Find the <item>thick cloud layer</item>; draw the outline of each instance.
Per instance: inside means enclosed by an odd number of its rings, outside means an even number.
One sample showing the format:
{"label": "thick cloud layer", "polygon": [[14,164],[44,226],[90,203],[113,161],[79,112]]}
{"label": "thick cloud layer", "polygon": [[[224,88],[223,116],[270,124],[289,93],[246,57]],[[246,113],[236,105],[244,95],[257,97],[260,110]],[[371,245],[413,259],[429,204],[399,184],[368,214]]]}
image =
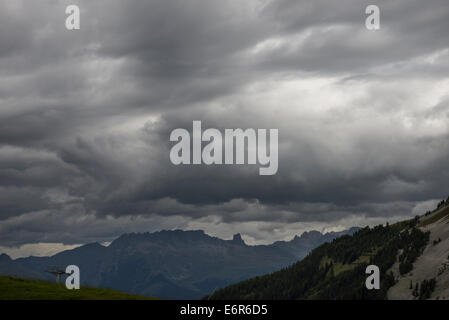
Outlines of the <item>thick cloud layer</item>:
{"label": "thick cloud layer", "polygon": [[[16,246],[31,243],[62,243],[71,245],[93,241],[108,241],[124,232],[177,228],[190,229],[201,228],[212,234],[227,238],[237,231],[245,234],[247,240],[254,243],[286,238],[310,229],[328,230],[395,220],[420,213],[449,193],[449,7],[446,0],[342,1],[253,0],[247,1],[154,0],[40,1],[0,0],[0,227],[0,246]],[[275,176],[258,176],[258,166],[175,166],[169,161],[170,133],[175,128],[191,129],[193,120],[201,120],[204,128],[279,128],[279,170]],[[365,6],[376,3],[381,8],[381,30],[371,32],[365,28]],[[74,2],[81,8],[81,31],[65,30],[65,7]]]}

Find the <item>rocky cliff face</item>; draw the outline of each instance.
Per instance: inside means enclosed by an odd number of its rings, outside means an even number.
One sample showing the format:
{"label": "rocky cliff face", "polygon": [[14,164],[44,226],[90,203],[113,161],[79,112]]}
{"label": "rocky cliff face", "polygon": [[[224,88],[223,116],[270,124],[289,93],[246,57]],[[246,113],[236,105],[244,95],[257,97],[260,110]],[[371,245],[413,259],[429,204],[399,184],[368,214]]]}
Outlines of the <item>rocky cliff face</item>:
{"label": "rocky cliff face", "polygon": [[[445,204],[434,212],[420,218],[419,228],[424,231],[430,231],[430,240],[422,254],[413,265],[413,269],[406,274],[400,275],[398,265],[397,261],[392,269],[398,282],[388,291],[388,299],[417,299],[421,298],[440,299],[449,299],[449,205]],[[434,288],[429,288],[429,296],[421,295],[427,283],[431,283],[433,279],[435,282]]]}

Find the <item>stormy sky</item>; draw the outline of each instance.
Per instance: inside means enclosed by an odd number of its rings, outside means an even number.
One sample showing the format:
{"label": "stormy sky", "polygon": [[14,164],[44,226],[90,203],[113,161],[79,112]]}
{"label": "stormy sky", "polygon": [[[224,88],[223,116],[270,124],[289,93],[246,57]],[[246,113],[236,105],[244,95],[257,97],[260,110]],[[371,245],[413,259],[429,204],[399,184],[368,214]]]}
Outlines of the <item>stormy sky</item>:
{"label": "stormy sky", "polygon": [[[394,221],[424,212],[449,194],[449,7],[447,0],[344,0],[340,1],[276,0],[127,0],[63,1],[0,0],[0,249],[15,255],[42,254],[83,243],[110,241],[122,233],[176,229],[203,229],[209,234],[227,239],[239,231],[248,243],[268,243],[313,229],[327,231]],[[169,161],[170,133],[175,128],[192,129],[192,120],[201,120],[204,128],[274,128],[279,130],[279,169],[275,176],[259,176],[257,166],[175,166]],[[75,3],[81,8],[81,30],[68,31],[65,27],[65,7]],[[381,29],[373,32],[365,28],[365,9],[370,3],[380,6]]]}

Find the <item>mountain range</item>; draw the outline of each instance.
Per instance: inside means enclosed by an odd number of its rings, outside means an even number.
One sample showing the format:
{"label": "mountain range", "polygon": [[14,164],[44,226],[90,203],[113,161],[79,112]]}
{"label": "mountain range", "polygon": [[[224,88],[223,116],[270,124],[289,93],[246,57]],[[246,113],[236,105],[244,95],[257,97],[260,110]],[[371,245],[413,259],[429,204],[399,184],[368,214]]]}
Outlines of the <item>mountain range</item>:
{"label": "mountain range", "polygon": [[80,268],[81,278],[81,285],[87,286],[111,288],[125,292],[167,299],[198,299],[218,289],[243,280],[284,268],[304,258],[310,251],[324,243],[329,242],[341,236],[353,234],[360,229],[356,227],[340,232],[331,232],[323,234],[317,231],[304,232],[301,236],[296,236],[290,241],[278,241],[269,245],[246,245],[239,233],[235,235],[232,240],[225,240],[210,236],[203,231],[185,231],[179,230],[125,234],[116,239],[108,247],[97,243],[91,243],[47,257],[32,257],[12,259],[5,254],[0,254],[0,274],[11,275],[34,279],[55,280],[54,276],[44,271],[53,265],[63,267],[73,264]]}

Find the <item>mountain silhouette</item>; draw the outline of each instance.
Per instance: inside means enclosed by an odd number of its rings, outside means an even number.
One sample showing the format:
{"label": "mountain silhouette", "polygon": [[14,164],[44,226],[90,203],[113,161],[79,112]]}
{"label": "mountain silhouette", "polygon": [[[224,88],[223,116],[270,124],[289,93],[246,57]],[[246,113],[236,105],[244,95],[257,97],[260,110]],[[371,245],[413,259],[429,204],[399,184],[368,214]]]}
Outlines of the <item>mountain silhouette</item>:
{"label": "mountain silhouette", "polygon": [[81,278],[81,285],[109,288],[131,293],[170,299],[197,299],[213,291],[239,281],[274,271],[288,266],[304,257],[314,248],[341,235],[354,233],[359,228],[352,228],[345,231],[322,234],[317,231],[307,232],[288,241],[279,241],[269,245],[258,245],[252,246],[245,244],[240,234],[234,235],[232,240],[225,240],[210,236],[202,231],[184,231],[180,230],[125,234],[116,239],[107,247],[97,243],[91,243],[47,257],[29,257],[12,260],[6,254],[0,255],[0,273],[35,279],[54,280],[54,276],[44,271],[50,266],[65,266],[73,264],[80,268]]}

